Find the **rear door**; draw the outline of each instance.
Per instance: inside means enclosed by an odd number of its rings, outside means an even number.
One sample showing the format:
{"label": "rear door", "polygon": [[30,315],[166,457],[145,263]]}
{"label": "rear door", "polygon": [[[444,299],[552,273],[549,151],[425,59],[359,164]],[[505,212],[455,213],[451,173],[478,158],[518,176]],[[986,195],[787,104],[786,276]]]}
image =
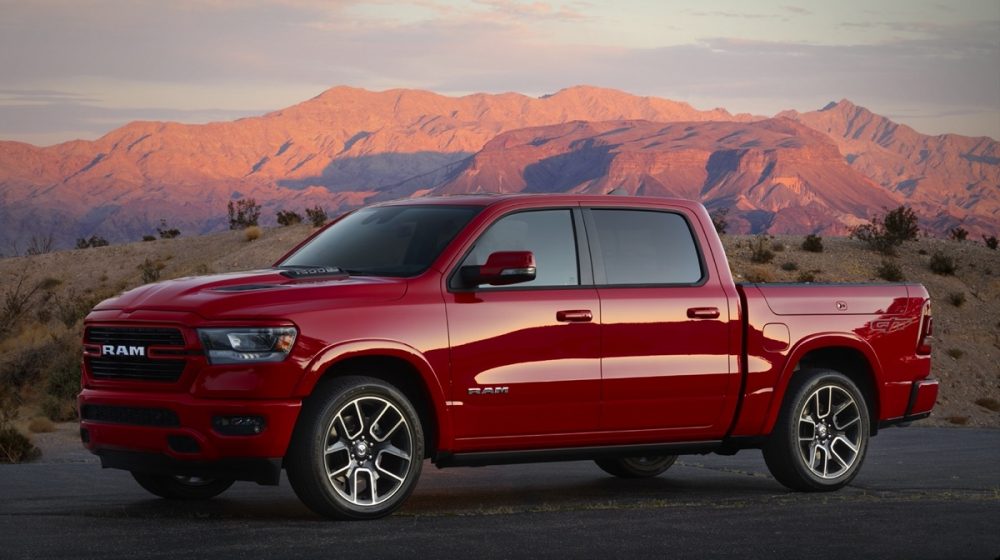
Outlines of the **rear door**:
{"label": "rear door", "polygon": [[[479,236],[452,274],[446,300],[452,363],[452,397],[455,402],[455,431],[465,450],[523,447],[528,440],[532,446],[559,445],[575,434],[597,430],[600,395],[600,318],[596,290],[592,287],[589,257],[580,258],[582,219],[578,208],[554,208],[513,211],[499,218]],[[538,273],[534,281],[508,286],[481,286],[473,290],[456,287],[457,270],[464,265],[482,265],[491,253],[500,251],[533,251]]]}
{"label": "rear door", "polygon": [[596,208],[585,210],[602,318],[602,392],[601,429],[619,431],[644,430],[651,440],[661,439],[665,430],[673,437],[705,437],[723,434],[730,419],[722,416],[736,371],[730,371],[730,323],[728,299],[718,276],[709,270],[693,227],[697,217],[678,211],[619,208]]}

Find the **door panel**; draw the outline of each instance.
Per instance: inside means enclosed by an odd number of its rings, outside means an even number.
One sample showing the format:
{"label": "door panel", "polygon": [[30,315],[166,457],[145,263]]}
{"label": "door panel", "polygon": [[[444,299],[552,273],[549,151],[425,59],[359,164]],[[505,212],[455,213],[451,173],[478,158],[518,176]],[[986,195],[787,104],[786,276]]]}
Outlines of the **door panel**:
{"label": "door panel", "polygon": [[[471,289],[453,285],[446,297],[452,364],[452,399],[463,404],[454,407],[456,438],[466,440],[465,449],[510,448],[525,445],[526,438],[535,446],[558,445],[559,437],[544,437],[597,430],[600,403],[600,312],[595,288],[581,286],[581,269],[579,264],[577,228],[581,228],[570,209],[548,209],[516,212],[501,217],[477,239],[460,265],[469,266],[482,265],[491,253],[502,251],[532,251],[538,271],[535,280],[506,287],[481,286]],[[468,443],[476,437],[480,443]]]}
{"label": "door panel", "polygon": [[730,369],[730,322],[728,298],[717,277],[706,266],[688,218],[678,212],[622,209],[592,209],[586,212],[588,231],[595,262],[595,279],[601,304],[602,328],[602,406],[600,428],[606,430],[669,430],[678,437],[704,437],[721,435],[729,423],[722,416],[738,372]]}
{"label": "door panel", "polygon": [[[455,430],[457,438],[554,434],[596,430],[600,394],[599,325],[596,291],[592,289],[521,291],[500,291],[450,295],[447,308],[452,345],[453,399],[464,403],[455,408]],[[559,322],[556,315],[562,310],[591,310],[595,319],[588,322]],[[469,394],[469,389],[499,388],[507,391],[493,394]]]}

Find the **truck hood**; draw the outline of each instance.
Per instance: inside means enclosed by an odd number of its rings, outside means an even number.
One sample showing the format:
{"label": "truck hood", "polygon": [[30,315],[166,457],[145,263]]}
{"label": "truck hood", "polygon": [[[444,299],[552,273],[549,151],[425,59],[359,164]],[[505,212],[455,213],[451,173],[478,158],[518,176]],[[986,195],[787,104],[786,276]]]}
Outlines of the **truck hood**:
{"label": "truck hood", "polygon": [[281,318],[301,308],[312,310],[343,307],[397,299],[405,295],[407,284],[404,279],[366,276],[339,276],[300,278],[288,278],[275,268],[234,273],[182,278],[144,285],[102,302],[96,307],[95,311],[120,311],[126,314],[141,310],[158,311],[192,312],[206,319],[264,319]]}

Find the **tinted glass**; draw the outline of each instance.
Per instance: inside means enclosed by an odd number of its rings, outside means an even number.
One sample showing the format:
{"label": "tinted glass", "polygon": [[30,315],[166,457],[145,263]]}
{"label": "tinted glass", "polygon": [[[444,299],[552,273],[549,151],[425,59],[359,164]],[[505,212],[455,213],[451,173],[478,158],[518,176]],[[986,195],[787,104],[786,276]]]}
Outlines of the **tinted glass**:
{"label": "tinted glass", "polygon": [[[503,217],[490,227],[477,241],[472,251],[463,262],[463,266],[482,265],[491,253],[502,251],[531,251],[535,257],[537,272],[535,280],[517,284],[513,287],[537,286],[571,286],[579,284],[579,278],[575,237],[571,213],[568,209],[521,212]],[[482,285],[483,290],[497,287]]]}
{"label": "tinted glass", "polygon": [[699,282],[704,274],[692,234],[686,220],[676,213],[628,210],[592,210],[595,223],[608,284],[691,284]]}
{"label": "tinted glass", "polygon": [[280,266],[335,266],[354,275],[411,276],[426,270],[456,235],[481,208],[468,206],[389,206],[361,209],[340,220],[282,262]]}

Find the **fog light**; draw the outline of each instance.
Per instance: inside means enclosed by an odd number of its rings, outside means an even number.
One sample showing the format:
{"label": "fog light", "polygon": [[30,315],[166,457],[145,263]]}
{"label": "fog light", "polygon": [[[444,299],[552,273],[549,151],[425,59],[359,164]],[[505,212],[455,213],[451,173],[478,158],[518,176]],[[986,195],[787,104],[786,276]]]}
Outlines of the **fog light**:
{"label": "fog light", "polygon": [[213,416],[213,428],[219,433],[225,435],[253,435],[262,433],[266,426],[265,418],[261,416]]}

